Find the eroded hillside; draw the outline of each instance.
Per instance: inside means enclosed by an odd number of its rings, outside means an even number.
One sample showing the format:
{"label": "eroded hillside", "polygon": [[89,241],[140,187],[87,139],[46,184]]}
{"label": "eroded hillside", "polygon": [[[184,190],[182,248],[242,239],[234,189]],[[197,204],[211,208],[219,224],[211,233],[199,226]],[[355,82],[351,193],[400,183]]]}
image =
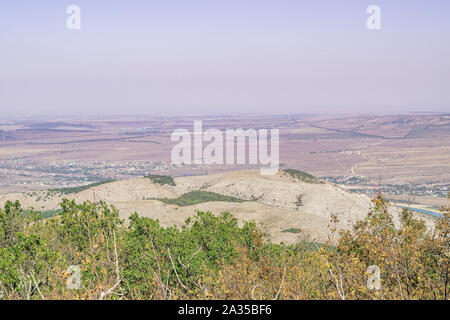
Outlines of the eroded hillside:
{"label": "eroded hillside", "polygon": [[[135,212],[142,216],[158,219],[163,226],[181,226],[187,218],[193,215],[196,210],[210,211],[216,214],[223,212],[230,212],[241,221],[252,220],[262,224],[267,237],[276,242],[294,243],[304,236],[319,241],[326,241],[330,236],[330,222],[333,215],[338,218],[337,230],[347,228],[356,221],[365,217],[373,205],[367,196],[348,192],[331,183],[325,183],[299,171],[293,173],[282,171],[272,176],[261,176],[258,171],[238,171],[234,172],[197,176],[181,177],[167,180],[148,177],[109,182],[79,189],[59,189],[27,193],[17,193],[0,196],[0,205],[7,200],[19,200],[25,209],[32,207],[37,210],[48,211],[57,210],[63,198],[73,199],[77,202],[90,201],[105,201],[112,204],[120,210],[121,217],[125,219]],[[399,208],[391,207],[394,216],[398,221]],[[432,218],[423,216],[428,225],[432,224]]]}

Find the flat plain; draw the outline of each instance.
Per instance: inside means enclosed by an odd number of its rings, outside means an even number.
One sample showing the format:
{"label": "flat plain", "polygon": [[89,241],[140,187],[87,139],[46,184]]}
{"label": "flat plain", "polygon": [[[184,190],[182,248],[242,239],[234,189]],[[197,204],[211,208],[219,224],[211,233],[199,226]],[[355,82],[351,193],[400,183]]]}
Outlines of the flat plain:
{"label": "flat plain", "polygon": [[194,120],[202,120],[204,129],[215,128],[220,130],[241,128],[246,129],[275,128],[280,129],[280,167],[299,169],[356,192],[372,196],[380,191],[394,201],[435,209],[444,204],[446,195],[450,190],[450,114],[370,115],[324,116],[308,115],[242,115],[236,116],[172,117],[128,116],[106,119],[65,118],[39,121],[33,120],[0,120],[0,193],[24,192],[83,185],[99,181],[128,179],[153,174],[162,174],[175,176],[196,175],[258,168],[250,165],[216,165],[210,166],[196,165],[172,166],[170,156],[174,143],[169,139],[174,129],[186,129],[192,132]]}

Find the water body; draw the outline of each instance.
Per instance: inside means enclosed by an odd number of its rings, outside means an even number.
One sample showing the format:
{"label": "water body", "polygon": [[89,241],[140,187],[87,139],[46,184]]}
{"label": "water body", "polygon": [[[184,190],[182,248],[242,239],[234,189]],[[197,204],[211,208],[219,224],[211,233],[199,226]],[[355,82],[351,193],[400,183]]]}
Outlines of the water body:
{"label": "water body", "polygon": [[411,211],[426,214],[431,215],[438,218],[443,216],[442,214],[437,212],[423,209],[417,208],[408,207],[404,206],[397,206],[403,209],[405,209],[405,208]]}

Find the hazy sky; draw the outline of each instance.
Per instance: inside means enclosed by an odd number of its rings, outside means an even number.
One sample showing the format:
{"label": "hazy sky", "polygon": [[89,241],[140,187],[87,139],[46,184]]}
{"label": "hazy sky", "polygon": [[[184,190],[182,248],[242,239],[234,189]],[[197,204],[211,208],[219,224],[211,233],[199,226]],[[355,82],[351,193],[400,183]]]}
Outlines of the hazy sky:
{"label": "hazy sky", "polygon": [[[259,112],[264,113],[312,113],[444,111],[450,113],[450,0],[422,0],[309,0],[103,0],[0,0],[0,116],[97,113],[104,114],[130,113],[163,114],[182,114]],[[366,9],[371,3],[381,7],[381,31],[371,31],[366,28]],[[81,30],[68,30],[66,9],[71,3],[81,7]]]}

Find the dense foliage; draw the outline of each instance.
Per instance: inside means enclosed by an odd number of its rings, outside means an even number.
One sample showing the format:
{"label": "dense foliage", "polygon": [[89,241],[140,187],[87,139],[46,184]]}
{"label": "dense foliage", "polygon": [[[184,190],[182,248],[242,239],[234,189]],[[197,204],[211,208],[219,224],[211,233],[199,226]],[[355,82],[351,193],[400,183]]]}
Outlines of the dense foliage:
{"label": "dense foliage", "polygon": [[299,170],[293,169],[286,169],[282,171],[284,172],[294,179],[299,180],[303,182],[317,184],[321,184],[325,183],[321,180],[308,173]]}
{"label": "dense foliage", "polygon": [[169,176],[157,175],[149,175],[144,177],[152,181],[153,183],[161,185],[165,185],[176,186],[176,184],[173,178]]}
{"label": "dense foliage", "polygon": [[105,184],[116,181],[114,180],[107,180],[103,181],[97,182],[82,186],[74,187],[63,188],[51,189],[47,190],[50,194],[54,193],[65,194],[73,194],[78,193],[82,191],[87,190],[91,188]]}
{"label": "dense foliage", "polygon": [[226,202],[244,202],[244,200],[231,196],[224,195],[213,192],[203,191],[191,191],[184,194],[177,198],[163,198],[157,199],[167,204],[171,204],[181,206],[187,206],[207,202],[215,201],[215,202],[219,201]]}
{"label": "dense foliage", "polygon": [[[353,229],[342,233],[337,243],[318,244],[311,242],[300,242],[295,245],[278,245],[265,241],[256,224],[251,222],[239,224],[236,218],[227,213],[216,216],[208,212],[198,212],[180,228],[161,226],[158,221],[133,214],[126,222],[120,219],[117,209],[102,202],[77,204],[73,201],[63,200],[59,216],[42,220],[39,212],[31,211],[25,215],[19,203],[7,202],[0,212],[0,295],[5,299],[448,299],[450,241],[449,236],[450,207],[442,208],[443,217],[438,220],[433,230],[427,230],[424,224],[405,210],[399,227],[395,225],[387,210],[389,204],[379,196],[374,202],[374,207],[365,220],[357,222]],[[371,275],[368,266],[376,266],[380,272],[380,288],[367,286]]]}

